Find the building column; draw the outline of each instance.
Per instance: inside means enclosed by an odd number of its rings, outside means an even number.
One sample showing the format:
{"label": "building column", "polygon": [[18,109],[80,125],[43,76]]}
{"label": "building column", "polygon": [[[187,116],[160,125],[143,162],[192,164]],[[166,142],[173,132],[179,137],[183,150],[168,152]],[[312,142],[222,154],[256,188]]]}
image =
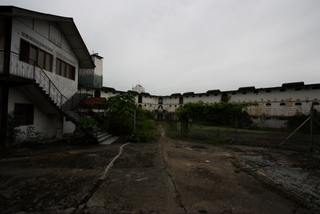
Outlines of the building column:
{"label": "building column", "polygon": [[0,124],[0,146],[3,147],[8,146],[7,144],[6,146],[7,138],[7,119],[8,109],[9,91],[9,87],[6,85],[2,86],[1,87],[1,96],[0,119],[1,117]]}
{"label": "building column", "polygon": [[56,138],[58,139],[62,139],[63,137],[63,119],[64,119],[62,115],[60,114],[58,114],[56,122]]}

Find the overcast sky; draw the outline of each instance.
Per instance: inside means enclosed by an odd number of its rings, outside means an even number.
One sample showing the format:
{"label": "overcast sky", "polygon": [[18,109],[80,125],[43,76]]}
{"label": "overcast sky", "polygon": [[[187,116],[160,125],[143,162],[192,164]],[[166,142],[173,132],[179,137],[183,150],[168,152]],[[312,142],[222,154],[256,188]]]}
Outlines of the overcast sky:
{"label": "overcast sky", "polygon": [[103,85],[124,91],[130,90],[138,83],[144,86],[147,92],[154,95],[169,95],[173,93],[195,92],[200,93],[215,89],[223,91],[236,90],[240,87],[251,86],[258,88],[281,86],[282,83],[303,81],[307,84],[320,83],[320,0],[141,0],[56,0],[52,1],[36,0],[1,0],[1,5],[11,5],[45,13],[68,17],[72,17],[90,52],[94,51],[104,58]]}

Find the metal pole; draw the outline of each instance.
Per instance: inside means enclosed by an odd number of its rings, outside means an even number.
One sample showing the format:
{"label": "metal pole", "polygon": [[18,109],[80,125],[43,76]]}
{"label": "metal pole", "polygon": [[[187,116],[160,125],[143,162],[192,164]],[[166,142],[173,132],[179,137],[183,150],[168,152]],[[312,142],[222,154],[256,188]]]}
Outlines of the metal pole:
{"label": "metal pole", "polygon": [[309,116],[296,130],[292,133],[283,141],[278,145],[281,145],[287,140],[296,132],[311,118]]}
{"label": "metal pole", "polygon": [[238,138],[238,117],[236,115],[236,140],[235,138],[236,142]]}
{"label": "metal pole", "polygon": [[133,117],[134,120],[134,128],[133,126],[134,130],[134,133],[136,133],[136,106],[134,109],[134,116],[133,114],[134,118]]}
{"label": "metal pole", "polygon": [[311,107],[310,114],[310,151],[314,150],[313,149],[313,108],[314,104],[313,102]]}

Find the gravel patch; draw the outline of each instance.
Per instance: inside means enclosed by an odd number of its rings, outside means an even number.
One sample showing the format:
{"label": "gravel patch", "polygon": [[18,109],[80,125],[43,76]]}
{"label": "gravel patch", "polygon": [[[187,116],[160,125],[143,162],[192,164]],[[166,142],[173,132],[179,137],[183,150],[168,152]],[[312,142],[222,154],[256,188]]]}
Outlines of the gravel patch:
{"label": "gravel patch", "polygon": [[266,177],[276,184],[284,187],[292,192],[301,198],[305,199],[314,209],[320,210],[320,178],[307,170],[299,167],[294,167],[282,162],[278,162],[271,160],[264,156],[259,155],[259,156],[242,155],[240,156],[246,160],[247,169],[254,171]]}

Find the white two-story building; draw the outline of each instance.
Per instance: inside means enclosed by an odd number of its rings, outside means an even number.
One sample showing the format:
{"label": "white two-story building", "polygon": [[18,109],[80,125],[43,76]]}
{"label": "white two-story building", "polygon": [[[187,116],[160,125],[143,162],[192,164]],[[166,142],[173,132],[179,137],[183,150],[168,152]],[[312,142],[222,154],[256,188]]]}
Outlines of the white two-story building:
{"label": "white two-story building", "polygon": [[1,128],[0,145],[4,145],[7,139],[6,133],[8,126],[7,115],[14,111],[17,116],[19,129],[26,130],[27,126],[32,126],[38,131],[49,137],[54,137],[61,138],[63,134],[73,132],[75,128],[75,124],[79,119],[77,115],[74,111],[74,107],[87,95],[78,92],[79,76],[86,81],[86,84],[94,87],[101,88],[102,84],[102,70],[100,76],[95,74],[95,66],[94,59],[101,60],[98,55],[91,56],[72,18],[63,17],[36,12],[12,6],[0,6],[0,107],[0,124]]}

